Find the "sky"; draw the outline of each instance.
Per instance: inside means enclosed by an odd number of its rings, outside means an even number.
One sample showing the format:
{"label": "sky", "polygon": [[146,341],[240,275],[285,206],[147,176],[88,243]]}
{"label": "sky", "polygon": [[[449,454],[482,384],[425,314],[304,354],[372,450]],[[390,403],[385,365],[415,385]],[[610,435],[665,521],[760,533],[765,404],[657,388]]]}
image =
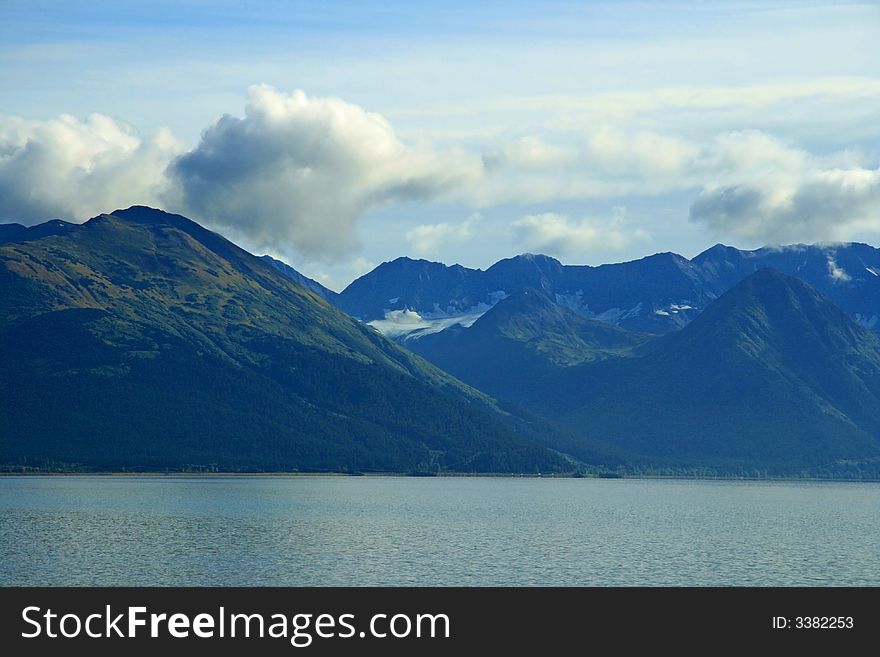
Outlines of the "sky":
{"label": "sky", "polygon": [[379,263],[402,255],[482,268],[519,252],[545,253],[572,265],[617,262],[667,250],[691,257],[719,241],[742,248],[825,241],[880,241],[880,4],[832,2],[317,2],[90,2],[0,0],[0,221],[33,224],[54,218],[77,221],[138,203],[185,214],[258,254],[270,253],[337,291]]}

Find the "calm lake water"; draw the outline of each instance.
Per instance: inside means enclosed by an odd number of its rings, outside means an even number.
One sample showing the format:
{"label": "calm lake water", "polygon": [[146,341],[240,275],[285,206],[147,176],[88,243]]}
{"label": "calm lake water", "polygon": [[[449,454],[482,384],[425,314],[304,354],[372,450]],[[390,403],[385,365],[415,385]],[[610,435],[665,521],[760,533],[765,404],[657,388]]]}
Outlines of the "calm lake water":
{"label": "calm lake water", "polygon": [[880,484],[862,484],[560,479],[352,477],[0,477],[0,585],[824,585],[880,585]]}

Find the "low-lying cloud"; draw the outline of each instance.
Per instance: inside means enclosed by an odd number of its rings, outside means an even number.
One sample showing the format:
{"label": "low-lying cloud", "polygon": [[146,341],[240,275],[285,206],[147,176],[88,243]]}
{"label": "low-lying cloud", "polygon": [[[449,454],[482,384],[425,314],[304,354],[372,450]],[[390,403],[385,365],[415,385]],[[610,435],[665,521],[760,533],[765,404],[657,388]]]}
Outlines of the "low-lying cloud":
{"label": "low-lying cloud", "polygon": [[690,220],[708,226],[715,233],[769,243],[782,243],[796,241],[846,241],[859,231],[880,233],[880,170],[856,167],[847,169],[813,169],[736,185],[708,188],[701,192],[690,208]]}

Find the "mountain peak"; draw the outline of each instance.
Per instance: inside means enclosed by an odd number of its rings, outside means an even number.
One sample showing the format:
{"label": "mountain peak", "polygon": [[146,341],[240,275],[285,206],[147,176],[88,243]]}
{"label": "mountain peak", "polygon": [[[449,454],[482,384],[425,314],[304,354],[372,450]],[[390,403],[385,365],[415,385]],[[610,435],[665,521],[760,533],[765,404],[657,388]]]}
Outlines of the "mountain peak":
{"label": "mountain peak", "polygon": [[565,459],[530,443],[521,433],[532,430],[512,415],[501,413],[493,401],[391,343],[309,293],[264,261],[187,219],[140,206],[97,217],[71,234],[0,248],[0,331],[10,356],[0,359],[0,387],[18,402],[0,405],[3,446],[0,464],[60,463],[104,470],[135,468],[163,470],[212,464],[214,468],[246,470],[398,470],[539,471],[567,469]]}
{"label": "mountain peak", "polygon": [[118,209],[107,215],[102,215],[138,223],[169,225],[176,227],[187,226],[200,226],[195,222],[181,215],[167,212],[163,210],[141,205],[134,205],[124,209]]}
{"label": "mountain peak", "polygon": [[748,276],[719,298],[719,303],[725,302],[729,305],[733,302],[740,303],[751,300],[760,304],[764,309],[772,310],[780,299],[780,295],[787,295],[802,302],[806,301],[818,305],[825,305],[836,308],[833,303],[820,296],[816,290],[800,279],[784,274],[770,267],[763,267]]}
{"label": "mountain peak", "polygon": [[762,268],[753,273],[722,295],[678,335],[669,335],[669,341],[691,349],[696,342],[703,342],[707,345],[735,346],[754,355],[787,354],[793,359],[808,358],[811,353],[832,351],[848,353],[865,349],[875,351],[880,344],[874,334],[859,325],[843,310],[803,281],[770,268]]}
{"label": "mountain peak", "polygon": [[666,251],[653,254],[641,259],[642,262],[659,263],[665,264],[670,263],[678,267],[690,265],[690,261],[685,257],[673,252]]}
{"label": "mountain peak", "polygon": [[561,262],[550,256],[542,254],[523,253],[496,262],[490,269],[500,266],[532,266],[542,269],[550,267],[552,268],[561,267]]}
{"label": "mountain peak", "polygon": [[573,311],[558,304],[544,292],[534,288],[524,288],[501,300],[474,323],[473,328],[476,332],[490,332],[511,336],[515,335],[520,339],[527,339],[539,337],[547,333],[560,330],[570,332],[569,324],[583,319]]}
{"label": "mountain peak", "polygon": [[528,323],[530,328],[528,332],[537,335],[542,331],[548,329],[551,324],[557,324],[564,319],[565,315],[577,316],[574,312],[557,304],[545,293],[534,288],[523,288],[506,297],[500,301],[475,322],[473,326],[475,330],[480,331],[490,330],[504,332],[513,323],[520,325]]}
{"label": "mountain peak", "polygon": [[692,263],[699,264],[706,260],[721,257],[728,257],[732,255],[741,255],[742,251],[734,247],[728,246],[721,243],[716,243],[716,244],[703,251],[693,258]]}
{"label": "mountain peak", "polygon": [[607,323],[589,319],[558,303],[543,291],[532,288],[524,288],[500,301],[475,322],[469,330],[476,334],[495,334],[520,341],[545,340],[551,336],[567,336],[570,343],[573,338],[577,345],[593,344],[606,346],[633,345],[644,341],[645,337],[641,334],[633,333]]}
{"label": "mountain peak", "polygon": [[839,459],[876,459],[880,451],[880,340],[807,284],[769,268],[758,269],[709,305],[697,318],[680,331],[655,340],[640,357],[573,370],[557,380],[543,381],[528,391],[544,398],[543,402],[561,424],[658,461],[701,463],[724,469],[748,467],[754,464],[790,472],[819,466],[826,467]]}
{"label": "mountain peak", "polygon": [[374,271],[378,270],[383,271],[389,270],[394,271],[412,271],[416,270],[439,271],[443,271],[448,270],[452,271],[464,269],[461,265],[457,264],[448,265],[444,263],[429,260],[420,258],[416,259],[406,256],[400,256],[390,261],[386,261],[380,264]]}
{"label": "mountain peak", "polygon": [[550,256],[543,254],[537,254],[526,252],[515,256],[511,259],[529,262],[561,264],[558,260]]}

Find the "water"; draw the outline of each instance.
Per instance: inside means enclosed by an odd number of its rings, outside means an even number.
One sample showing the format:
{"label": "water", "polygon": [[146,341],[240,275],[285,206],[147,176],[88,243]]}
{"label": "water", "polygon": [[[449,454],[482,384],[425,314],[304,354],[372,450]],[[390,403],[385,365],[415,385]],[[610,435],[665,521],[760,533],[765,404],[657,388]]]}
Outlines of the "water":
{"label": "water", "polygon": [[819,585],[880,585],[880,484],[710,482],[693,481],[483,478],[325,477],[0,477],[0,585]]}

